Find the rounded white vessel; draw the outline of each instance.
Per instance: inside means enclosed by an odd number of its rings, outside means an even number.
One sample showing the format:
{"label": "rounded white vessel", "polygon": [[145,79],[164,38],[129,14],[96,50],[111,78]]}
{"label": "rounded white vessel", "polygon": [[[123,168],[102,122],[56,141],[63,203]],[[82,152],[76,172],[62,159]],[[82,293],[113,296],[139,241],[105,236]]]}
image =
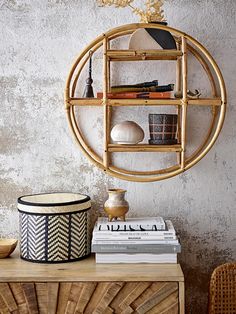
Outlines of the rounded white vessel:
{"label": "rounded white vessel", "polygon": [[111,137],[114,142],[120,144],[136,144],[140,142],[144,139],[144,132],[143,130],[136,122],[132,121],[124,121],[118,124],[117,124],[112,128],[111,133]]}

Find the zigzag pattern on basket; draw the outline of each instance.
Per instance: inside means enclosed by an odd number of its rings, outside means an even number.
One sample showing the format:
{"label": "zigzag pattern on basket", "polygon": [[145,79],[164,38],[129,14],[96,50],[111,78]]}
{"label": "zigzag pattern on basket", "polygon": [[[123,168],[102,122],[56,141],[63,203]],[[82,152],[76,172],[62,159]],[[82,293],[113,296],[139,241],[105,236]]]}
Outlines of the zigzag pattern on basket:
{"label": "zigzag pattern on basket", "polygon": [[51,261],[58,261],[65,260],[69,259],[69,235],[68,230],[70,215],[65,215],[61,216],[57,215],[59,216],[51,216],[49,217],[48,226],[48,260]]}
{"label": "zigzag pattern on basket", "polygon": [[[86,228],[87,230],[87,214],[81,213],[72,216],[71,231],[71,258],[76,258],[77,255],[82,256],[87,254],[87,233]],[[82,233],[83,237],[80,237]]]}
{"label": "zigzag pattern on basket", "polygon": [[90,253],[90,249],[88,243],[88,222],[87,211],[65,215],[53,215],[49,216],[31,215],[21,213],[21,253],[22,257],[30,260],[45,261],[49,262],[52,261],[64,261],[76,259],[84,256]]}
{"label": "zigzag pattern on basket", "polygon": [[27,239],[28,221],[28,216],[24,214],[20,214],[20,225],[21,243],[21,255],[26,258],[27,256]]}
{"label": "zigzag pattern on basket", "polygon": [[[45,217],[43,216],[32,216],[34,215],[24,217],[24,215],[22,215],[22,220],[23,224],[22,229],[22,240],[21,244],[22,250],[22,256],[33,260],[43,260],[45,257]],[[26,227],[25,226],[25,220],[27,220]]]}

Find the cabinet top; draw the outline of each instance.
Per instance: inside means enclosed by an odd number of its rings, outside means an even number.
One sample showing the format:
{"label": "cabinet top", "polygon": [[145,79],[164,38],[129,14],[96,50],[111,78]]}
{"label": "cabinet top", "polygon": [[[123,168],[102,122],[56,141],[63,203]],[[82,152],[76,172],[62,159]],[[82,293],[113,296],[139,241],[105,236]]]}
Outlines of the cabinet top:
{"label": "cabinet top", "polygon": [[31,263],[20,259],[18,252],[15,252],[10,258],[0,259],[0,282],[28,282],[32,281],[43,282],[53,282],[58,281],[62,282],[79,281],[184,281],[183,273],[180,264],[96,264],[93,256],[77,262],[54,264],[41,264]]}

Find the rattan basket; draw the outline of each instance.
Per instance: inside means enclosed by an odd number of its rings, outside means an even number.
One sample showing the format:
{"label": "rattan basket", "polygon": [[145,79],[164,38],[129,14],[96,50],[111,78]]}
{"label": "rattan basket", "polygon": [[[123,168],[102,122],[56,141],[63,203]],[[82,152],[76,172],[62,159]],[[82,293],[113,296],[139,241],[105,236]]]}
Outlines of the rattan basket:
{"label": "rattan basket", "polygon": [[23,196],[18,199],[18,209],[20,217],[20,234],[21,238],[20,243],[21,258],[28,261],[40,263],[55,263],[76,261],[86,257],[90,254],[89,211],[91,207],[91,202],[89,196],[76,193],[48,193],[46,194],[39,194]]}

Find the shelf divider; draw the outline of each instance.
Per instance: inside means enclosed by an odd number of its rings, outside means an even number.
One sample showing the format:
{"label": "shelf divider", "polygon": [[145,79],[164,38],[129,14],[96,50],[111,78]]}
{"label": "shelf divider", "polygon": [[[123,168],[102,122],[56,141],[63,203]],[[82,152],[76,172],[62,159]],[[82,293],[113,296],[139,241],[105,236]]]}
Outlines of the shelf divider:
{"label": "shelf divider", "polygon": [[[107,103],[111,106],[178,106],[182,105],[182,100],[178,98],[164,99],[145,99],[139,98],[141,99],[107,99]],[[93,98],[71,98],[69,99],[68,100],[68,105],[77,106],[101,106],[103,105],[104,101],[103,99]],[[188,99],[188,105],[201,106],[221,106],[222,102],[221,98],[199,98],[197,99]]]}
{"label": "shelf divider", "polygon": [[[182,86],[181,82],[182,74],[182,58],[180,57],[177,58],[176,67],[176,92],[179,93],[181,92],[181,88]],[[182,142],[181,141],[181,106],[179,103],[177,106],[177,135],[178,143]],[[178,152],[177,155],[177,162],[180,166],[181,164],[181,152]],[[181,45],[179,41],[177,43],[177,49],[179,50],[181,49]]]}
{"label": "shelf divider", "polygon": [[185,159],[186,141],[186,137],[187,109],[188,102],[187,91],[187,74],[188,70],[187,65],[187,43],[186,39],[183,35],[182,38],[182,54],[183,52],[182,61],[182,93],[183,91],[182,103],[181,130],[181,144],[182,148],[181,155],[181,168],[184,169],[185,165]]}
{"label": "shelf divider", "polygon": [[[109,103],[109,98],[107,101],[107,116],[108,120],[107,131],[107,148],[108,160],[108,167],[110,166],[112,162],[111,158],[111,154],[109,154],[109,153],[108,146],[110,142],[110,134],[112,122],[112,108]],[[111,86],[111,63],[109,59],[107,58],[106,57],[107,71],[107,92],[110,92]],[[111,40],[107,39],[107,50],[110,49],[110,41]]]}
{"label": "shelf divider", "polygon": [[107,55],[108,41],[106,36],[104,34],[103,45],[103,97],[104,117],[104,144],[103,159],[103,163],[105,168],[108,169],[109,165],[109,156],[108,147],[109,141],[110,127],[109,118],[110,120],[109,113],[109,107],[107,95],[108,91],[108,70]]}
{"label": "shelf divider", "polygon": [[194,105],[198,106],[196,105],[203,106],[220,106],[222,105],[222,101],[221,98],[216,97],[214,98],[204,98],[192,99],[188,99],[188,105]]}
{"label": "shelf divider", "polygon": [[170,99],[166,99],[162,98],[158,99],[142,99],[136,98],[138,99],[109,99],[109,104],[112,106],[167,106],[180,105],[181,103],[181,99],[175,99],[177,98]]}
{"label": "shelf divider", "polygon": [[164,49],[162,50],[108,50],[107,53],[108,59],[111,61],[140,61],[151,60],[175,60],[180,56],[182,56],[182,51],[178,50],[170,50]]}
{"label": "shelf divider", "polygon": [[181,144],[171,145],[159,145],[139,144],[109,144],[108,147],[108,151],[111,152],[181,152],[182,150]]}

